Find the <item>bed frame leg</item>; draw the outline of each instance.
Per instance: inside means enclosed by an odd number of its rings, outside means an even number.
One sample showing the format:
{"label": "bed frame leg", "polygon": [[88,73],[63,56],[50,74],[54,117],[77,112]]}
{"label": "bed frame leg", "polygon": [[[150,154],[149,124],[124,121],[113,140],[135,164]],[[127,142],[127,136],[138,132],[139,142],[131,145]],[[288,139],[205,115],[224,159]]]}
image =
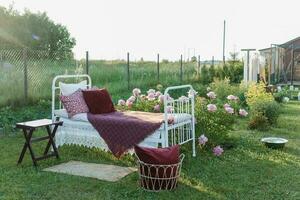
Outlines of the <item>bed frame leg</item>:
{"label": "bed frame leg", "polygon": [[193,135],[193,139],[192,142],[193,142],[192,146],[193,144],[192,149],[193,153],[192,154],[193,157],[196,157],[196,152],[195,139],[195,128],[193,124],[192,137]]}

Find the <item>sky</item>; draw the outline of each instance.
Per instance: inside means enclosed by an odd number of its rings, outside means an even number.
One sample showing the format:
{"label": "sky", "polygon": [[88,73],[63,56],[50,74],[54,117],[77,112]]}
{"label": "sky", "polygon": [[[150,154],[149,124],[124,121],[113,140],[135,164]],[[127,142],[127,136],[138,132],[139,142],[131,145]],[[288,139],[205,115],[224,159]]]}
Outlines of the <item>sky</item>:
{"label": "sky", "polygon": [[87,50],[92,59],[126,59],[127,51],[132,59],[155,60],[158,52],[162,59],[178,60],[182,53],[185,59],[189,56],[200,55],[202,60],[207,60],[213,57],[222,60],[223,30],[223,21],[226,20],[226,36],[225,57],[229,58],[229,52],[238,51],[243,48],[252,48],[259,49],[268,47],[272,44],[279,44],[300,36],[300,0],[197,0],[87,0],[83,1],[59,0],[0,0],[0,6],[7,6],[13,2],[16,10],[23,11],[25,7],[34,12],[47,12],[48,16],[57,23],[65,25],[77,42],[74,50],[76,58],[83,58]]}

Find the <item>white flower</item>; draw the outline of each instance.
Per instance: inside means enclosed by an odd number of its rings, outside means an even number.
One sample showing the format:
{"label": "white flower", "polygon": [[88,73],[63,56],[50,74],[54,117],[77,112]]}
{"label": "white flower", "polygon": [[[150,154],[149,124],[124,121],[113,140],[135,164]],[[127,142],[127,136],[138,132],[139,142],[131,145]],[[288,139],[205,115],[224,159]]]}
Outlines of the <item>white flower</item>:
{"label": "white flower", "polygon": [[167,109],[167,113],[172,113],[174,110],[175,109],[171,106],[167,106],[166,111]]}
{"label": "white flower", "polygon": [[248,113],[246,110],[242,109],[239,110],[239,115],[241,115],[241,116],[245,117],[249,114]]}
{"label": "white flower", "polygon": [[183,102],[186,103],[189,101],[189,98],[185,96],[182,96],[178,98],[178,100]]}
{"label": "white flower", "polygon": [[191,98],[195,96],[196,94],[197,96],[198,91],[197,93],[194,89],[190,89],[188,92],[188,97]]}
{"label": "white flower", "polygon": [[238,100],[238,97],[233,95],[231,95],[227,96],[228,101],[229,100],[233,100],[234,101]]}
{"label": "white flower", "polygon": [[133,92],[133,96],[137,97],[138,96],[141,94],[141,90],[139,88],[135,88],[134,90],[133,88],[132,94]]}
{"label": "white flower", "polygon": [[151,101],[155,100],[156,99],[155,94],[156,93],[148,93],[147,99]]}
{"label": "white flower", "polygon": [[156,91],[155,96],[158,97],[161,95],[162,95],[160,91]]}
{"label": "white flower", "polygon": [[121,106],[125,106],[126,104],[125,100],[121,99],[118,101],[118,105]]}
{"label": "white flower", "polygon": [[215,112],[217,110],[217,106],[214,104],[208,104],[207,107],[208,111],[211,112]]}
{"label": "white flower", "polygon": [[215,99],[216,98],[216,94],[212,91],[211,91],[207,93],[207,96],[211,99]]}
{"label": "white flower", "polygon": [[127,101],[129,101],[133,103],[134,101],[135,103],[136,97],[135,96],[131,96]]}
{"label": "white flower", "polygon": [[154,93],[155,95],[155,90],[153,89],[149,89],[147,92],[147,94],[152,93]]}
{"label": "white flower", "polygon": [[234,114],[234,109],[229,106],[227,107],[225,107],[226,112],[230,114]]}

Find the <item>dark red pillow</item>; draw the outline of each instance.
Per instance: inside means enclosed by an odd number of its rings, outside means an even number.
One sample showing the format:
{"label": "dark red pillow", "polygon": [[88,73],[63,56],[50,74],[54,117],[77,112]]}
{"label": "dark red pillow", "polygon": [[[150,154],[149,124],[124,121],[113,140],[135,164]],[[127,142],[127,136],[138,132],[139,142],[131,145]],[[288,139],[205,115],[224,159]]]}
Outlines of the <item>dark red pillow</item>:
{"label": "dark red pillow", "polygon": [[[167,190],[174,189],[177,185],[177,176],[179,172],[177,165],[165,167],[150,167],[147,165],[141,164],[139,170],[141,174],[140,185],[148,190],[164,190],[169,189]],[[179,163],[180,157],[179,144],[171,147],[165,148],[147,148],[143,147],[135,146],[135,150],[136,154],[141,161],[148,164],[161,165],[170,165]]]}
{"label": "dark red pillow", "polygon": [[106,89],[91,89],[89,90],[82,90],[83,96],[86,103],[89,109],[89,112],[93,114],[97,114],[110,113],[115,111],[115,109],[110,95]]}
{"label": "dark red pillow", "polygon": [[150,148],[135,146],[135,152],[141,161],[142,161],[149,164],[158,164],[162,165],[177,164],[179,161],[180,152],[179,151],[179,145],[173,145],[175,146],[164,148]]}

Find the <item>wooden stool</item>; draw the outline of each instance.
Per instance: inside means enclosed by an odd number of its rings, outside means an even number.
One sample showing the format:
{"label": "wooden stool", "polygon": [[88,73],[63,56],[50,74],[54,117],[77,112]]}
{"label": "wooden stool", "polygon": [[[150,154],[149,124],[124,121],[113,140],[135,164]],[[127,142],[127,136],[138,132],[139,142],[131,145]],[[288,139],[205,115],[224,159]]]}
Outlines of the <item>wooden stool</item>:
{"label": "wooden stool", "polygon": [[[37,161],[49,158],[50,157],[54,156],[58,159],[59,157],[57,149],[53,137],[54,139],[58,126],[62,126],[63,122],[62,121],[58,121],[52,122],[52,120],[46,119],[40,119],[42,120],[37,120],[19,123],[16,124],[16,128],[19,128],[23,130],[23,133],[25,138],[25,142],[21,153],[18,162],[19,165],[22,162],[24,155],[28,147],[34,166],[37,166]],[[47,140],[48,138],[48,142],[44,152],[43,156],[39,157],[35,157],[31,144],[31,143],[36,142]],[[40,127],[45,127],[47,131],[48,135],[48,136],[39,137],[35,138],[32,138],[33,132],[38,128],[42,128]],[[49,149],[51,144],[53,148],[53,152],[48,154]],[[54,124],[54,128],[52,132],[50,127],[53,126]]]}

